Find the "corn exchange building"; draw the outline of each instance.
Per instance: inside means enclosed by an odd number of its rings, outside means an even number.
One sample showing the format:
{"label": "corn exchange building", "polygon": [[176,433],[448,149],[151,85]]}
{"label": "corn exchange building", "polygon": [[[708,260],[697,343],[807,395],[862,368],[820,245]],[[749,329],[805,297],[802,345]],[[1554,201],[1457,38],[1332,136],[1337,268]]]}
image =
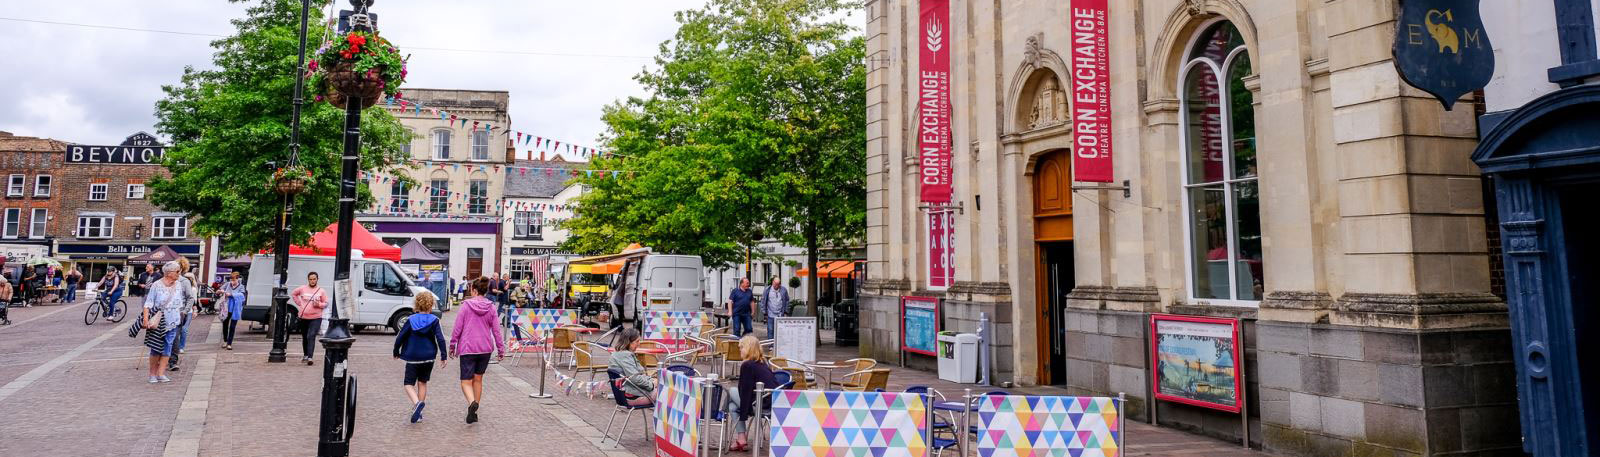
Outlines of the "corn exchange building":
{"label": "corn exchange building", "polygon": [[[1394,61],[1396,30],[1417,30],[1416,40],[1436,40],[1437,25],[1406,23],[1396,0],[1111,0],[1102,14],[1074,10],[1084,1],[947,1],[948,20],[924,12],[938,0],[870,0],[866,2],[868,51],[868,262],[859,323],[862,355],[929,367],[934,358],[907,352],[906,296],[937,299],[937,329],[972,333],[985,318],[992,381],[1059,387],[1067,394],[1130,396],[1129,418],[1184,429],[1287,455],[1521,455],[1516,379],[1492,196],[1473,161],[1481,97],[1468,94],[1447,111],[1436,99],[1402,81]],[[948,87],[948,159],[928,147],[927,94],[942,83]],[[931,205],[919,190],[940,175],[924,168],[943,159],[948,163],[949,202]],[[928,83],[929,56],[948,56],[948,80]],[[1480,31],[1458,26],[1455,47],[1486,46]]]}

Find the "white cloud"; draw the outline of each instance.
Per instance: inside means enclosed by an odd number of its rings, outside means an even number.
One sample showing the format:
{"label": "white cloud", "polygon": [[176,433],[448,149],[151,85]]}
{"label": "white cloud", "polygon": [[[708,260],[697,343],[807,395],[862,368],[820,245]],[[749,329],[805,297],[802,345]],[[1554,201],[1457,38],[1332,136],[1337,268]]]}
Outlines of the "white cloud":
{"label": "white cloud", "polygon": [[[374,3],[381,31],[403,49],[414,47],[568,54],[564,56],[410,49],[409,87],[510,90],[512,128],[579,144],[592,145],[604,128],[599,118],[603,105],[643,91],[631,78],[647,65],[661,43],[677,30],[673,12],[702,6],[705,0],[605,0],[599,1],[387,0]],[[184,66],[210,67],[209,37],[0,20],[0,88],[0,130],[79,143],[113,143],[138,130],[154,132],[154,103],[162,96],[160,85],[176,83]],[[246,5],[210,0],[173,0],[157,2],[88,0],[64,2],[31,2],[28,7],[5,9],[0,17],[211,34],[232,34],[230,20],[242,16]]]}

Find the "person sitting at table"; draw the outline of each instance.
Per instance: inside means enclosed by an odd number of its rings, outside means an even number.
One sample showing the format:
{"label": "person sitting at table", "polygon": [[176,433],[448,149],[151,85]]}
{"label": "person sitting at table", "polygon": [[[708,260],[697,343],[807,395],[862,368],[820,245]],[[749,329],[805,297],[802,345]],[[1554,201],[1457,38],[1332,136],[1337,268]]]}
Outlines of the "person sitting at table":
{"label": "person sitting at table", "polygon": [[651,404],[652,400],[651,395],[655,388],[655,379],[649,375],[635,353],[641,341],[638,330],[631,328],[623,328],[617,335],[616,343],[614,347],[618,349],[610,355],[608,370],[616,371],[622,377],[615,382],[621,383],[620,387],[627,397],[626,402],[633,406],[643,406]]}
{"label": "person sitting at table", "polygon": [[[758,382],[768,389],[778,387],[778,381],[766,361],[758,340],[754,334],[748,334],[739,340],[739,352],[744,360],[740,366],[737,390],[725,391],[723,408],[728,418],[734,422],[735,435],[734,444],[730,447],[730,451],[748,450],[747,432],[747,422],[753,415],[754,401],[757,397],[755,390]],[[736,412],[738,417],[734,418]]]}

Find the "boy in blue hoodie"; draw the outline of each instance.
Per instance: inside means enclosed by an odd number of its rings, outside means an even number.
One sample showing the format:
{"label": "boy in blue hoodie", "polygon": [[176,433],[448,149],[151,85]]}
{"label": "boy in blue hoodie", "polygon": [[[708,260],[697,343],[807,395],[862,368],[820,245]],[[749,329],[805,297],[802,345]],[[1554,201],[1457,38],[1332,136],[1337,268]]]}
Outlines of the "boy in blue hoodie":
{"label": "boy in blue hoodie", "polygon": [[446,364],[448,351],[438,316],[432,314],[436,304],[436,299],[431,293],[424,291],[418,293],[415,298],[415,313],[406,318],[397,331],[393,352],[394,358],[405,360],[404,389],[415,406],[409,421],[416,423],[421,419],[427,393],[427,384],[431,379],[434,357],[438,357],[441,365]]}

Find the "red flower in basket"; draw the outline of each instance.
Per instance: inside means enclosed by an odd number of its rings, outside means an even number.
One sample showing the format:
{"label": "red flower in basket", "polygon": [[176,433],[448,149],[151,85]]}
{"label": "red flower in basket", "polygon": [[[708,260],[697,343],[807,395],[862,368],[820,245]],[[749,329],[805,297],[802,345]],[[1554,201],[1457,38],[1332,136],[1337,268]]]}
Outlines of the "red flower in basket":
{"label": "red flower in basket", "polygon": [[358,47],[365,44],[367,40],[362,36],[354,34],[347,35],[346,41],[352,45]]}

